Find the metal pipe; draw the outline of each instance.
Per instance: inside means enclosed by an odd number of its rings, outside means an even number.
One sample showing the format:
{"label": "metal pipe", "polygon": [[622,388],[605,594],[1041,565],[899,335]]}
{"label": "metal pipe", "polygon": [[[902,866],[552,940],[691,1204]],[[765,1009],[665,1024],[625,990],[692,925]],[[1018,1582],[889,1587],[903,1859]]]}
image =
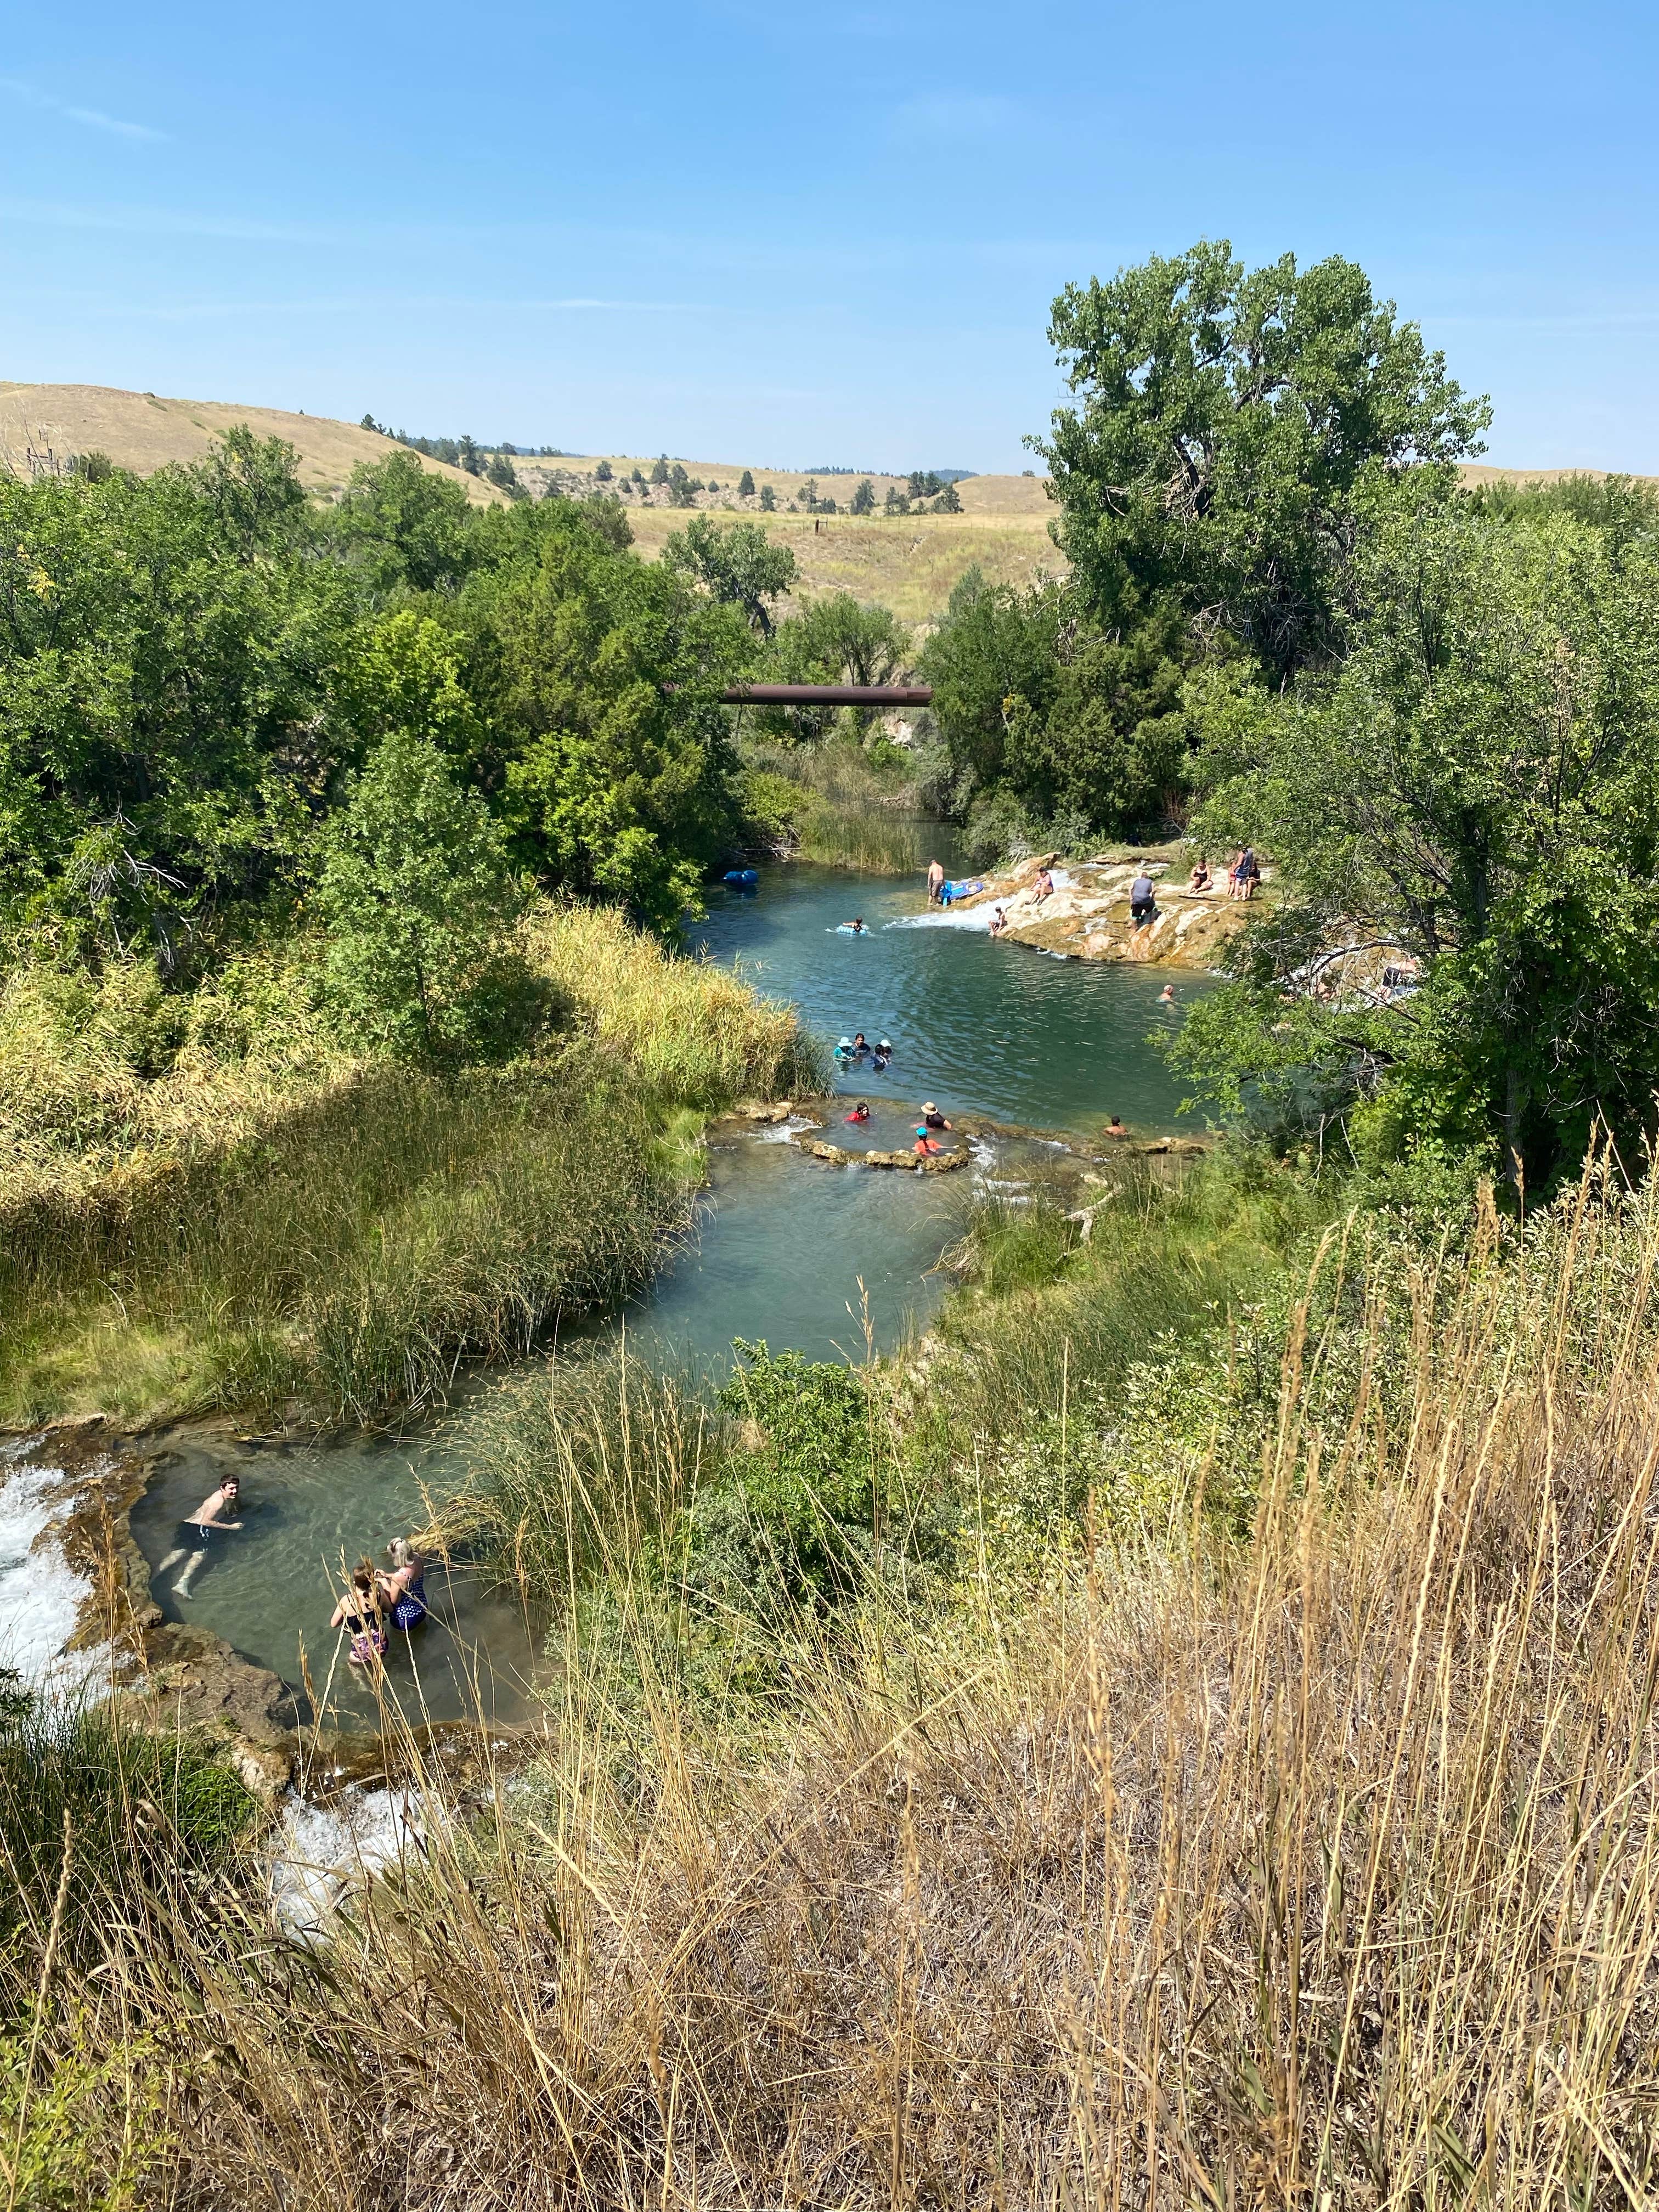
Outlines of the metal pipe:
{"label": "metal pipe", "polygon": [[930,686],[870,686],[759,683],[726,690],[720,696],[722,703],[729,705],[847,706],[871,708],[921,707],[931,705],[933,692]]}

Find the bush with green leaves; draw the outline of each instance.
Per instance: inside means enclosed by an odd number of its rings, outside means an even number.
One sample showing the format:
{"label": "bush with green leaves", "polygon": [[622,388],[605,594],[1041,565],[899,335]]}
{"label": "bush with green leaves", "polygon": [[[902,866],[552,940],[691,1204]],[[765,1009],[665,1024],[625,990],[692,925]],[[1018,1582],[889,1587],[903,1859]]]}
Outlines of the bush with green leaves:
{"label": "bush with green leaves", "polygon": [[528,888],[514,874],[506,836],[479,795],[459,784],[436,744],[425,735],[395,730],[382,738],[325,835],[315,904],[328,932],[325,966],[330,991],[359,1033],[403,1058],[435,1064],[496,1056],[518,1046],[534,1026],[539,999],[534,977],[512,946],[510,934],[528,905]]}
{"label": "bush with green leaves", "polygon": [[687,1579],[717,1601],[762,1615],[774,1605],[819,1607],[846,1601],[867,1583],[882,1544],[902,1554],[915,1536],[893,1468],[890,1443],[869,1376],[858,1370],[738,1340],[737,1371],[719,1393],[718,1406],[735,1425],[735,1443],[724,1480],[700,1489],[695,1503],[695,1539]]}

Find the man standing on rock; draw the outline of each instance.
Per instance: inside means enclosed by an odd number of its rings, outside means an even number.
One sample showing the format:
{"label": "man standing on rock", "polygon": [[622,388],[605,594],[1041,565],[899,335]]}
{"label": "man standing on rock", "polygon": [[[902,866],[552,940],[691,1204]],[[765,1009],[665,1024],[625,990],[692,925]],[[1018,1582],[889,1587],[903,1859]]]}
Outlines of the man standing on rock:
{"label": "man standing on rock", "polygon": [[930,861],[927,872],[927,900],[930,904],[941,904],[945,878],[942,866],[936,858]]}

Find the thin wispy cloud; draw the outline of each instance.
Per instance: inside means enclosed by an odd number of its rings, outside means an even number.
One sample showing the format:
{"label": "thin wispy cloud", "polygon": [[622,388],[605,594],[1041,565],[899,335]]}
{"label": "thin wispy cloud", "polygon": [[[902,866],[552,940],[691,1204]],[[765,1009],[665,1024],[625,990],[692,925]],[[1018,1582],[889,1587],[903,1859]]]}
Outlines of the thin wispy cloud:
{"label": "thin wispy cloud", "polygon": [[149,125],[111,116],[102,111],[71,103],[23,80],[5,76],[0,78],[0,89],[22,103],[40,111],[53,113],[76,124],[132,141],[161,143],[168,141],[170,134]]}
{"label": "thin wispy cloud", "polygon": [[476,294],[446,295],[376,293],[302,299],[259,299],[183,301],[118,301],[94,298],[76,301],[82,312],[119,322],[144,321],[167,324],[291,317],[449,313],[461,308],[503,315],[593,311],[628,314],[702,314],[712,312],[706,302],[575,298],[491,298]]}
{"label": "thin wispy cloud", "polygon": [[313,245],[350,235],[344,231],[335,233],[317,226],[305,226],[131,206],[86,206],[16,198],[0,198],[0,217],[55,227],[140,235],[205,237],[241,241]]}

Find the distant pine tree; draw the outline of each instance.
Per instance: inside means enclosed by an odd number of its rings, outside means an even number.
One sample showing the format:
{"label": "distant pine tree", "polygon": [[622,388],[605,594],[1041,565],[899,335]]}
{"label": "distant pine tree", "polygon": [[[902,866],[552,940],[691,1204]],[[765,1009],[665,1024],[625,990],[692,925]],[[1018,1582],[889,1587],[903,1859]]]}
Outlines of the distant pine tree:
{"label": "distant pine tree", "polygon": [[775,487],[769,483],[760,487],[759,502],[762,511],[769,513],[775,511],[777,504]]}
{"label": "distant pine tree", "polygon": [[750,470],[744,468],[738,483],[738,496],[744,498],[754,496],[756,488],[754,479]]}

